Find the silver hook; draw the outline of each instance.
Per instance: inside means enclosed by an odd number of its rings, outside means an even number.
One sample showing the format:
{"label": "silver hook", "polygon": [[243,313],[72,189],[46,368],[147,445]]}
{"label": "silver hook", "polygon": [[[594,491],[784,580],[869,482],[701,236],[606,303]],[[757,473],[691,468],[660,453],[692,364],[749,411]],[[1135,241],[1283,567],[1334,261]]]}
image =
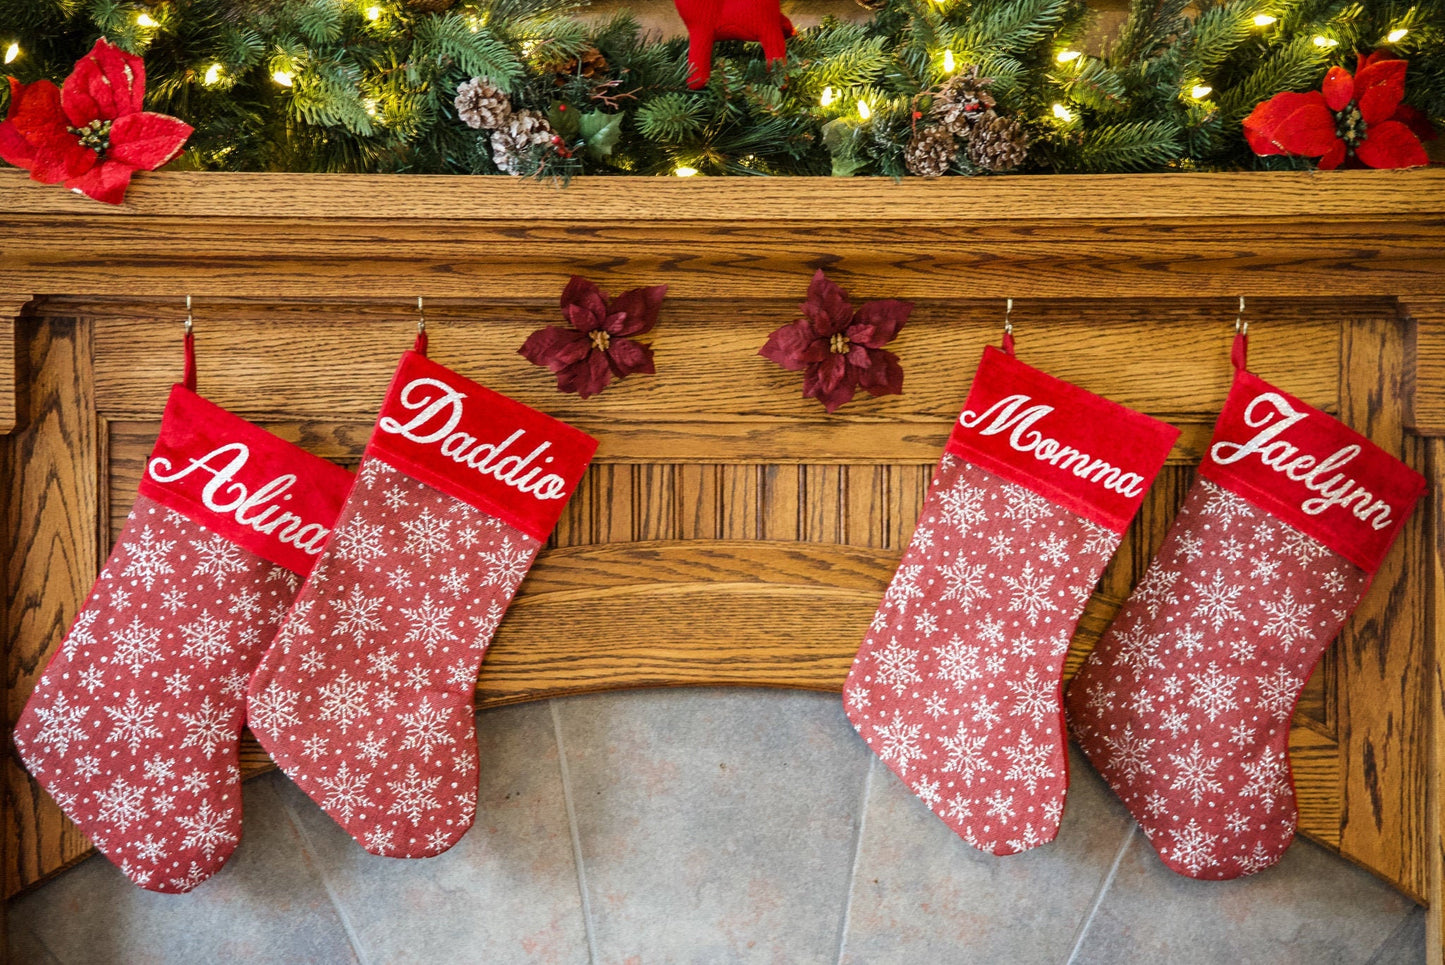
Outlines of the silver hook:
{"label": "silver hook", "polygon": [[1005,334],[1012,334],[1011,312],[1013,305],[1013,300],[1011,297],[1006,299],[1006,312],[1004,326],[1004,330]]}
{"label": "silver hook", "polygon": [[1239,303],[1238,312],[1235,324],[1236,334],[1247,335],[1248,331],[1249,323],[1243,320],[1243,316],[1246,304],[1245,296],[1239,296]]}
{"label": "silver hook", "polygon": [[418,296],[417,302],[418,310],[418,315],[417,330],[419,334],[426,332],[426,324],[424,312],[424,300],[422,296]]}
{"label": "silver hook", "polygon": [[186,335],[190,335],[193,330],[192,303],[192,295],[186,294],[186,318],[184,323]]}

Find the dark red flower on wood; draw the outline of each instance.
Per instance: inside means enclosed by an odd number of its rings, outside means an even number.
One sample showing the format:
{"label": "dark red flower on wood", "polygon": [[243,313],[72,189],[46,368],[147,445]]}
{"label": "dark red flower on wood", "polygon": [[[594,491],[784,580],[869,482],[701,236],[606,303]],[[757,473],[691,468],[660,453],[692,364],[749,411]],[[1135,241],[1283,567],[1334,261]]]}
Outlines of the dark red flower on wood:
{"label": "dark red flower on wood", "polygon": [[142,110],[145,81],[144,61],[101,38],[58,89],[49,79],[23,84],[10,77],[11,99],[6,118],[0,125],[0,158],[31,173],[31,179],[45,183],[64,182],[68,188],[107,203],[120,204],[134,170],[155,170],[177,156],[193,128],[176,118]]}
{"label": "dark red flower on wood", "polygon": [[820,269],[812,279],[806,300],[800,305],[802,317],[774,331],[758,354],[792,371],[804,370],[803,396],[817,398],[830,413],[851,400],[860,386],[874,396],[902,393],[903,372],[897,356],[882,347],[895,338],[912,311],[912,302],[891,299],[866,302],[854,311],[846,291],[830,281]]}
{"label": "dark red flower on wood", "polygon": [[1403,103],[1407,62],[1380,52],[1360,56],[1354,76],[1340,66],[1332,67],[1324,79],[1321,91],[1279,93],[1257,106],[1244,122],[1244,134],[1251,148],[1259,155],[1282,154],[1320,158],[1319,167],[1326,170],[1341,167],[1399,168],[1425,165],[1429,161],[1421,142],[1434,136],[1433,128],[1420,112]]}
{"label": "dark red flower on wood", "polygon": [[637,372],[654,373],[652,349],[632,339],[653,329],[667,285],[633,289],[612,298],[587,279],[572,275],[561,296],[561,308],[570,326],[549,326],[532,333],[518,352],[530,361],[557,374],[558,390],[577,393],[582,399],[598,393],[614,380]]}

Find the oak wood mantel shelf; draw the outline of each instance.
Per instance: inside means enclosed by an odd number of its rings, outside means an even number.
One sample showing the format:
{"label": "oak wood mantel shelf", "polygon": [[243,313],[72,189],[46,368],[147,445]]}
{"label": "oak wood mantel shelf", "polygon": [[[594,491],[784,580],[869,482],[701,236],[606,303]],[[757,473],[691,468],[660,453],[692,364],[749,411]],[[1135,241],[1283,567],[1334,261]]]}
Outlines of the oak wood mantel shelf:
{"label": "oak wood mantel shelf", "polygon": [[[578,179],[567,187],[497,178],[164,173],[138,176],[125,206],[113,209],[0,170],[0,357],[0,460],[4,491],[6,716],[12,725],[120,529],[178,363],[183,296],[193,295],[203,394],[339,463],[355,463],[398,353],[409,344],[417,296],[425,296],[434,358],[599,436],[598,458],[503,624],[476,689],[479,707],[624,687],[723,684],[838,690],[870,615],[912,530],[930,474],[983,344],[996,340],[1007,296],[1022,354],[1030,363],[1182,427],[1181,439],[1089,606],[1068,663],[1075,668],[1142,573],[1177,510],[1229,383],[1228,342],[1239,296],[1246,296],[1254,368],[1286,389],[1335,414],[1429,475],[1433,489],[1301,699],[1290,741],[1305,833],[1432,906],[1429,947],[1441,962],[1441,775],[1445,773],[1445,628],[1433,603],[1445,589],[1445,170],[956,179],[898,182],[868,179]],[[799,396],[798,378],[755,356],[769,330],[788,320],[818,267],[861,298],[904,297],[918,304],[896,346],[907,374],[904,396],[855,402],[831,416]],[[585,402],[555,392],[547,375],[515,354],[526,333],[555,319],[557,294],[575,272],[611,290],[666,282],[669,294],[654,339],[658,374],[634,377]],[[11,895],[77,860],[90,847],[19,767],[12,750],[4,760],[3,887]],[[243,758],[251,772],[270,765],[251,745]]]}

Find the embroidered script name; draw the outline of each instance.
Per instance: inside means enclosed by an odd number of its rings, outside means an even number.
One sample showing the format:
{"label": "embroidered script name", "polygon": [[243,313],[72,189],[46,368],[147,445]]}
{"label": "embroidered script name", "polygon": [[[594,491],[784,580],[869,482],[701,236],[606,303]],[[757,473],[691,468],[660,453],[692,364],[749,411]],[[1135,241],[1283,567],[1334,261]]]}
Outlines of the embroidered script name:
{"label": "embroidered script name", "polygon": [[1031,404],[1032,397],[1024,394],[1015,394],[1000,400],[981,413],[964,410],[957,420],[963,428],[974,429],[991,419],[986,426],[977,429],[980,435],[990,436],[1008,432],[1008,443],[1014,450],[1031,454],[1037,460],[1071,472],[1075,476],[1127,497],[1137,497],[1142,495],[1144,480],[1139,474],[1124,471],[1109,463],[1046,436],[1032,426],[1054,411],[1054,407],[1044,404]]}
{"label": "embroidered script name", "polygon": [[238,442],[219,446],[200,458],[193,458],[183,467],[174,471],[171,460],[161,455],[149,461],[146,473],[157,483],[172,483],[195,473],[208,473],[211,477],[202,490],[202,501],[206,507],[217,514],[232,516],[238,523],[312,555],[318,555],[330,533],[330,529],[283,510],[278,502],[292,499],[288,491],[297,483],[297,475],[288,473],[274,478],[252,491],[236,478],[249,460],[250,450],[245,444]]}
{"label": "embroidered script name", "polygon": [[1267,392],[1256,396],[1243,412],[1245,425],[1261,430],[1246,442],[1218,442],[1210,448],[1211,459],[1222,465],[1229,465],[1254,455],[1266,466],[1292,480],[1303,483],[1307,489],[1320,495],[1302,501],[1299,508],[1307,514],[1318,515],[1332,507],[1348,508],[1357,519],[1368,521],[1375,530],[1383,530],[1391,524],[1392,507],[1354,480],[1337,470],[1354,460],[1361,453],[1361,446],[1354,444],[1343,447],[1321,460],[1310,454],[1298,454],[1300,450],[1279,437],[1293,426],[1308,418],[1309,413],[1296,411],[1279,393]]}
{"label": "embroidered script name", "polygon": [[424,445],[438,445],[441,453],[451,459],[520,492],[542,500],[564,499],[567,494],[566,481],[558,474],[545,472],[545,465],[553,462],[553,456],[543,456],[553,444],[544,440],[525,456],[504,454],[516,443],[524,446],[525,429],[517,429],[500,442],[479,442],[477,437],[456,429],[463,415],[464,393],[437,379],[419,378],[408,383],[397,396],[400,406],[416,413],[405,423],[389,416],[382,417],[377,424],[381,430]]}

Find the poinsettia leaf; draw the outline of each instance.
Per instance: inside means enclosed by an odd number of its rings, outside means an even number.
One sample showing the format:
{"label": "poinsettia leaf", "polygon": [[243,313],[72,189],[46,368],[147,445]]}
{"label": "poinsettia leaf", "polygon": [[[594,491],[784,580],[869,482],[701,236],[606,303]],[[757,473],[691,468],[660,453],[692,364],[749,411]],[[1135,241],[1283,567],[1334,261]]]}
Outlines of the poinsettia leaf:
{"label": "poinsettia leaf", "polygon": [[104,161],[94,165],[84,175],[66,180],[65,187],[86,195],[98,201],[115,205],[123,204],[125,192],[130,182],[134,169],[122,163],[109,161]]}
{"label": "poinsettia leaf", "polygon": [[1367,166],[1379,169],[1423,166],[1429,163],[1429,158],[1424,148],[1411,130],[1403,123],[1392,120],[1369,126],[1366,137],[1355,149],[1356,156]]}
{"label": "poinsettia leaf", "polygon": [[897,356],[885,350],[871,350],[868,369],[860,373],[859,384],[874,397],[890,394],[903,394],[903,369]]}
{"label": "poinsettia leaf", "polygon": [[1243,123],[1246,139],[1253,151],[1261,156],[1288,153],[1293,153],[1283,146],[1280,140],[1280,130],[1287,120],[1303,107],[1317,105],[1319,110],[1329,114],[1323,95],[1319,92],[1312,91],[1307,93],[1282,92],[1257,105]]}
{"label": "poinsettia leaf", "polygon": [[809,364],[821,361],[827,353],[827,345],[815,337],[807,321],[802,319],[774,330],[758,354],[789,370],[802,370]]}
{"label": "poinsettia leaf", "polygon": [[607,330],[612,334],[628,336],[646,333],[655,326],[660,306],[665,296],[667,285],[661,285],[634,289],[624,292],[612,300],[608,306]]}
{"label": "poinsettia leaf", "polygon": [[592,352],[582,360],[568,367],[558,374],[558,389],[564,392],[576,393],[584,399],[601,392],[614,378],[610,364],[603,352]]}
{"label": "poinsettia leaf", "polygon": [[134,112],[121,117],[114,122],[111,132],[111,146],[106,155],[107,159],[124,163],[138,170],[155,170],[177,156],[192,132],[192,127],[179,119],[163,114],[148,112]]}
{"label": "poinsettia leaf", "polygon": [[0,159],[19,168],[30,170],[34,160],[34,149],[26,139],[19,133],[14,124],[4,120],[0,125]]}
{"label": "poinsettia leaf", "polygon": [[1354,77],[1342,67],[1334,66],[1327,73],[1322,84],[1322,90],[1327,106],[1332,110],[1337,112],[1343,110],[1353,98],[1355,86]]}
{"label": "poinsettia leaf", "polygon": [[653,354],[650,348],[628,338],[616,337],[611,340],[607,353],[613,370],[619,378],[636,373],[655,373]]}
{"label": "poinsettia leaf", "polygon": [[1335,118],[1320,98],[1321,102],[1304,104],[1284,119],[1275,132],[1274,139],[1287,153],[1307,157],[1317,157],[1328,153],[1341,140],[1336,132]]}
{"label": "poinsettia leaf", "polygon": [[142,109],[145,79],[143,60],[100,38],[89,52],[77,62],[73,71],[62,85],[62,107],[74,127],[82,127],[94,120],[113,120]]}
{"label": "poinsettia leaf", "polygon": [[1390,119],[1404,96],[1407,62],[1399,59],[1374,59],[1357,73],[1355,79],[1355,98],[1365,124],[1372,125]]}
{"label": "poinsettia leaf", "polygon": [[829,413],[850,401],[855,393],[855,388],[852,383],[842,381],[830,387],[824,385],[816,373],[811,370],[804,379],[803,397],[817,398]]}
{"label": "poinsettia leaf", "polygon": [[827,336],[843,331],[851,320],[853,312],[846,291],[827,278],[823,270],[818,269],[811,280],[806,299],[800,306],[803,313],[809,319],[816,334]]}
{"label": "poinsettia leaf", "polygon": [[1401,103],[1391,119],[1404,123],[1423,143],[1436,139],[1439,135],[1427,114],[1408,104]]}
{"label": "poinsettia leaf", "polygon": [[810,372],[815,371],[818,382],[825,390],[831,389],[847,380],[849,370],[846,357],[840,354],[830,352],[821,362],[810,368]]}
{"label": "poinsettia leaf", "polygon": [[518,352],[534,364],[547,367],[555,373],[584,358],[591,349],[590,341],[586,335],[575,330],[560,326],[548,326],[530,334]]}
{"label": "poinsettia leaf", "polygon": [[41,80],[23,86],[11,78],[12,98],[6,121],[29,146],[32,179],[45,183],[56,183],[73,174],[83,173],[87,168],[85,154],[93,164],[94,152],[84,148],[66,128],[66,119],[60,107],[60,90],[49,80]]}
{"label": "poinsettia leaf", "polygon": [[885,345],[896,337],[911,313],[913,305],[910,301],[888,299],[865,302],[858,310],[846,331],[851,341],[876,349]]}
{"label": "poinsettia leaf", "polygon": [[1333,170],[1342,166],[1348,157],[1348,148],[1343,140],[1338,140],[1321,158],[1318,165],[1320,170]]}
{"label": "poinsettia leaf", "polygon": [[606,296],[593,282],[580,276],[571,276],[561,295],[560,302],[564,315],[578,331],[590,332],[602,326],[606,316],[607,303]]}

